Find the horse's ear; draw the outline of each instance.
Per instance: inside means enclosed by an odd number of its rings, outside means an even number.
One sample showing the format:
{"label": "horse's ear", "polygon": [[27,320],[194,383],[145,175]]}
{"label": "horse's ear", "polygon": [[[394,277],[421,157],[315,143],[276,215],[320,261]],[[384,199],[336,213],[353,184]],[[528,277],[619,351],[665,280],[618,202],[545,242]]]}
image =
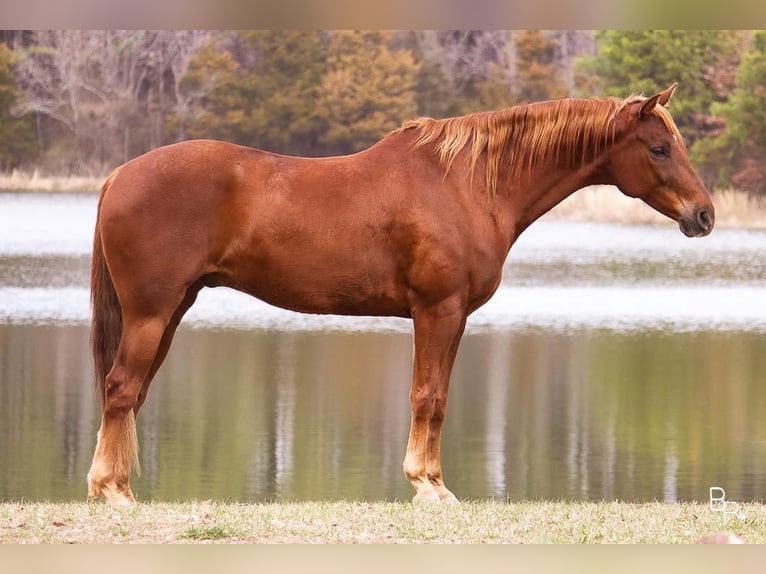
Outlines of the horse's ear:
{"label": "horse's ear", "polygon": [[658,103],[663,106],[666,106],[673,94],[679,83],[674,83],[659,94],[659,98]]}
{"label": "horse's ear", "polygon": [[667,104],[672,96],[678,84],[674,83],[663,91],[645,100],[640,107],[639,115],[642,117],[647,117],[658,103],[663,106]]}

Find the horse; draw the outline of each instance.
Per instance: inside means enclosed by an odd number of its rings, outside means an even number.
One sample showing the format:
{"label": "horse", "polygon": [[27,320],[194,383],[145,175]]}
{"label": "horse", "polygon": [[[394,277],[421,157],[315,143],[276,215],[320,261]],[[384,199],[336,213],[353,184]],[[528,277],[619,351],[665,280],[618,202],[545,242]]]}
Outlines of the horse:
{"label": "horse", "polygon": [[414,501],[457,502],[443,479],[440,450],[451,372],[468,316],[490,299],[500,284],[503,265],[514,242],[528,226],[576,190],[591,185],[611,185],[677,222],[681,232],[690,237],[706,236],[714,227],[714,205],[689,160],[685,142],[666,106],[676,88],[675,84],[652,96],[565,98],[441,119],[423,118],[407,121],[367,149],[351,155],[319,158],[292,157],[214,140],[191,140],[156,148],[117,167],[106,180],[99,195],[91,271],[91,343],[102,414],[92,464],[87,476],[89,498],[115,503],[136,503],[129,483],[132,470],[139,471],[136,420],[155,375],[169,351],[175,331],[202,288],[223,286],[239,290],[273,305],[302,313],[404,317],[412,319],[414,347],[410,401],[411,421],[403,464],[404,477],[415,487]]}

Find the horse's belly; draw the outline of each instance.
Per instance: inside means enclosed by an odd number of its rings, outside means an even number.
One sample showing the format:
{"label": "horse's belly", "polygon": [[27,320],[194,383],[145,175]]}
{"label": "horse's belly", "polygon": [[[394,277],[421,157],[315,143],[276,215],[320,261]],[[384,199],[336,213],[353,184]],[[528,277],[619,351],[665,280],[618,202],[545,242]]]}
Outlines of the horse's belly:
{"label": "horse's belly", "polygon": [[339,261],[330,261],[325,264],[303,261],[297,256],[291,259],[292,264],[271,265],[263,261],[240,267],[247,272],[226,273],[220,284],[240,290],[275,306],[299,312],[318,314],[389,316],[409,317],[410,313],[406,300],[406,290],[399,285],[392,273],[388,277],[379,269],[373,272],[362,269],[354,271],[354,267]]}

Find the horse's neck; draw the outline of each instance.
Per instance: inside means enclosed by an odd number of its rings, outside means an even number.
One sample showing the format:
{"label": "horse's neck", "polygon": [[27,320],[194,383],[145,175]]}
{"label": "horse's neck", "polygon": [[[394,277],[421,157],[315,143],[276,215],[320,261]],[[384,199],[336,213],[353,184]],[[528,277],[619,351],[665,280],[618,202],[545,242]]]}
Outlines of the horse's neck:
{"label": "horse's neck", "polygon": [[511,188],[510,192],[507,196],[508,208],[514,220],[513,225],[517,231],[516,235],[572,194],[580,189],[599,182],[591,165],[575,169],[551,169],[537,168],[526,180],[525,184]]}

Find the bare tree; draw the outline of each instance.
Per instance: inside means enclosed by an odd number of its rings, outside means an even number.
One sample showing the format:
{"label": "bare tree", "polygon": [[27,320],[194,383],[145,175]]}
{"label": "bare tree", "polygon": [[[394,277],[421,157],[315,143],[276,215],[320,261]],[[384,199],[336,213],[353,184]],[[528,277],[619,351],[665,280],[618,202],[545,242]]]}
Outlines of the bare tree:
{"label": "bare tree", "polygon": [[555,64],[558,73],[563,74],[564,82],[570,96],[575,95],[576,89],[576,59],[584,55],[588,55],[592,56],[596,54],[596,46],[593,31],[589,30],[558,30],[551,32],[551,38],[557,42],[558,47]]}
{"label": "bare tree", "polygon": [[59,129],[51,128],[55,133],[63,132],[70,143],[59,150],[58,169],[65,167],[74,172],[101,171],[165,142],[164,125],[167,114],[174,112],[180,115],[188,108],[187,98],[179,88],[191,57],[212,32],[205,31],[54,30],[35,32],[34,44],[20,51],[21,56],[17,68],[18,81],[27,96],[19,107],[21,112],[37,114],[59,125]]}
{"label": "bare tree", "polygon": [[464,93],[479,82],[486,80],[489,76],[490,64],[499,63],[507,59],[508,44],[511,36],[508,30],[451,30],[439,32],[438,39],[443,52],[444,64],[448,80],[454,93]]}
{"label": "bare tree", "polygon": [[85,33],[64,31],[46,31],[36,33],[37,44],[23,51],[17,72],[21,85],[26,91],[27,99],[20,104],[20,112],[39,112],[61,123],[75,135],[78,130],[79,108],[79,98],[81,87],[85,86],[86,61],[89,53],[83,44]]}
{"label": "bare tree", "polygon": [[[174,102],[173,111],[179,120],[179,130],[176,140],[185,140],[185,120],[191,110],[191,102],[196,97],[200,97],[200,94],[192,94],[181,89],[181,83],[188,70],[192,57],[211,36],[212,32],[205,30],[192,30],[190,31],[165,31],[158,33],[157,40],[158,52],[162,61],[162,69],[169,69],[172,74],[172,83]],[[159,93],[164,93],[163,78],[158,78],[161,85]]]}

